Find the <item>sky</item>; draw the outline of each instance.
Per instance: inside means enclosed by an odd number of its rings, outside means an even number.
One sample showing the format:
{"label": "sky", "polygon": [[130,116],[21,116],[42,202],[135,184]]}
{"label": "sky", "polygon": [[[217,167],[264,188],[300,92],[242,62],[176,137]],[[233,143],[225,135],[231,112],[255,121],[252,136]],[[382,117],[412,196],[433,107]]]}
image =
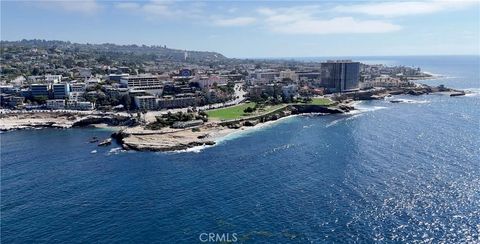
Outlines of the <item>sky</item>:
{"label": "sky", "polygon": [[1,0],[1,40],[37,39],[60,40],[82,43],[99,43],[165,45],[170,48],[205,51],[215,51],[234,58],[348,56],[430,55],[458,54],[463,55],[480,55],[480,0],[376,1],[194,1],[103,1],[99,0],[27,1]]}

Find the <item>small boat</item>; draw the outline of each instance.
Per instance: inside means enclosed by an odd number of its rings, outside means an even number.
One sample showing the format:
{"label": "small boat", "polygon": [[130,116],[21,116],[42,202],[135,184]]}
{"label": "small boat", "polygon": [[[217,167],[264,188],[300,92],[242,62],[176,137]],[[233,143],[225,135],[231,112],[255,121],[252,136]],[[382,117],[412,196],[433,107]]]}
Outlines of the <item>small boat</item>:
{"label": "small boat", "polygon": [[93,150],[89,153],[93,154],[97,153],[97,150]]}

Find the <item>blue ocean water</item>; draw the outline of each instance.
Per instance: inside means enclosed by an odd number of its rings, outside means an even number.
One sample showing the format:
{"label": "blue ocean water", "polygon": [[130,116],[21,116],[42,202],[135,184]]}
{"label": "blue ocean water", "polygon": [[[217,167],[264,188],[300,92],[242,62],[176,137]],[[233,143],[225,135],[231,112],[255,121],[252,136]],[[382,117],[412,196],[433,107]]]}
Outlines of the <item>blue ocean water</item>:
{"label": "blue ocean water", "polygon": [[17,131],[1,134],[1,243],[53,242],[104,243],[172,243],[199,242],[200,233],[235,233],[239,242],[285,243],[362,242],[480,242],[480,94],[480,56],[439,56],[435,57],[381,57],[384,62],[417,66],[445,77],[424,82],[477,91],[465,97],[450,97],[443,95],[400,96],[406,103],[391,103],[387,100],[359,103],[359,111],[346,115],[291,117],[249,133],[238,135],[199,152],[161,153],[117,152],[118,144],[103,149],[87,142],[92,136],[107,137],[112,132],[98,129],[39,130]]}

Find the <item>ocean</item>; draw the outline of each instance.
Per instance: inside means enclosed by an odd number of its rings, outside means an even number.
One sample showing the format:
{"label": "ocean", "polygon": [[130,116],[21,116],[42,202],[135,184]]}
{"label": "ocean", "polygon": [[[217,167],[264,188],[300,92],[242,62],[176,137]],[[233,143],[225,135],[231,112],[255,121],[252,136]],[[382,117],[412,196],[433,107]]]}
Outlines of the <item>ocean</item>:
{"label": "ocean", "polygon": [[442,76],[436,80],[429,80],[424,83],[471,90],[468,96],[454,97],[439,94],[416,96],[396,96],[395,99],[404,99],[405,103],[391,103],[387,100],[359,102],[359,111],[344,115],[290,117],[248,133],[238,133],[211,147],[183,152],[165,153],[120,151],[118,145],[102,148],[88,142],[91,137],[107,138],[112,132],[104,129],[49,129],[6,132],[1,135],[1,243],[50,243],[54,242],[87,243],[199,243],[211,234],[239,242],[254,243],[435,242],[480,242],[480,56],[418,56],[413,57],[370,57],[356,58],[364,62],[414,66]]}

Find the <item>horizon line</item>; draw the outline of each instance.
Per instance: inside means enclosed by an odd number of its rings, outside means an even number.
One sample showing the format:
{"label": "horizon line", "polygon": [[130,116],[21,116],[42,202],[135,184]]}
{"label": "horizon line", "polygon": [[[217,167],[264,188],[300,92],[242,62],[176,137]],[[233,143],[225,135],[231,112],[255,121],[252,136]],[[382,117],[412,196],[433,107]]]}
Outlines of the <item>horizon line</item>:
{"label": "horizon line", "polygon": [[277,59],[282,60],[286,59],[313,58],[329,58],[336,57],[340,58],[357,57],[397,57],[420,56],[433,56],[431,57],[440,56],[480,56],[480,52],[476,54],[449,53],[443,54],[392,54],[370,55],[329,55],[307,56],[280,56],[276,57],[272,56],[243,57],[227,56],[223,53],[219,51],[207,50],[195,50],[184,48],[169,47],[165,44],[137,44],[139,43],[122,44],[111,42],[79,42],[68,40],[43,39],[37,38],[29,39],[23,38],[19,40],[10,40],[0,39],[0,42],[20,42],[24,40],[28,41],[37,40],[50,41],[54,41],[69,42],[73,44],[85,44],[83,45],[91,44],[95,45],[110,44],[121,46],[129,46],[133,45],[140,46],[157,47],[166,46],[166,48],[176,50],[194,51],[201,52],[215,52],[221,54],[227,58],[236,59],[252,59],[256,60],[261,59]]}

